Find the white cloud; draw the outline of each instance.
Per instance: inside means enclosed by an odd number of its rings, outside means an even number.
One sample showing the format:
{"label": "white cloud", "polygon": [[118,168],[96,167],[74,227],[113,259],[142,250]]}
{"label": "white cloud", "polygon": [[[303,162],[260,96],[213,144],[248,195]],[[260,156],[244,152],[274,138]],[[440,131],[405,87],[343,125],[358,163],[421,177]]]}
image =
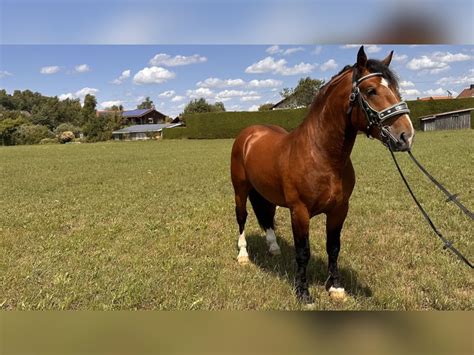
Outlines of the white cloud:
{"label": "white cloud", "polygon": [[260,88],[277,87],[282,85],[282,81],[273,79],[256,80],[256,79],[247,82],[240,78],[236,79],[221,79],[212,77],[204,80],[205,81],[200,81],[196,84],[198,87],[209,88],[216,88],[239,87]]}
{"label": "white cloud", "polygon": [[169,91],[165,91],[159,94],[158,97],[163,98],[169,98],[174,96],[175,95],[175,91],[173,90],[167,90]]}
{"label": "white cloud", "polygon": [[268,47],[266,50],[267,53],[272,55],[280,53],[284,52],[283,51],[278,45],[275,45]]}
{"label": "white cloud", "polygon": [[241,86],[245,85],[245,81],[239,78],[237,79],[221,79],[212,77],[204,80],[205,81],[200,81],[196,84],[198,87],[217,88],[232,87]]}
{"label": "white cloud", "polygon": [[75,66],[75,71],[79,73],[82,73],[90,71],[90,67],[86,64],[82,64]]}
{"label": "white cloud", "polygon": [[438,61],[432,59],[427,56],[422,56],[418,58],[414,58],[407,63],[406,67],[411,70],[417,71],[418,70],[423,70],[428,71],[432,74],[440,73],[438,72],[442,71],[447,70],[451,67],[447,63]]}
{"label": "white cloud", "polygon": [[54,74],[58,72],[59,72],[60,68],[59,66],[46,66],[41,68],[40,71],[41,74],[49,75]]}
{"label": "white cloud", "polygon": [[249,107],[248,110],[249,111],[258,111],[259,105],[253,105]]}
{"label": "white cloud", "polygon": [[261,73],[266,73],[271,72],[275,74],[285,75],[291,75],[306,74],[315,69],[315,65],[303,62],[292,67],[288,67],[285,59],[276,60],[272,57],[266,57],[258,62],[251,65],[246,68],[245,72],[250,74]]}
{"label": "white cloud", "polygon": [[12,76],[13,75],[9,72],[4,70],[0,70],[0,78],[3,78],[8,76]]}
{"label": "white cloud", "polygon": [[245,96],[241,97],[240,101],[241,100],[243,102],[252,101],[256,101],[261,99],[261,96],[257,95],[253,96]]}
{"label": "white cloud", "polygon": [[100,103],[100,107],[104,109],[109,108],[113,106],[118,106],[123,105],[123,102],[120,100],[112,100],[110,101],[105,101]]}
{"label": "white cloud", "polygon": [[58,96],[59,100],[72,99],[76,99],[78,98],[82,100],[86,95],[90,94],[95,96],[99,91],[98,89],[94,88],[85,87],[73,93],[70,93],[62,94]]}
{"label": "white cloud", "polygon": [[420,92],[416,89],[408,89],[400,88],[400,94],[406,99],[407,97],[411,97],[412,98],[420,95]]}
{"label": "white cloud", "polygon": [[474,57],[461,53],[439,52],[435,52],[428,56],[426,55],[416,58],[414,58],[407,63],[407,68],[413,70],[419,70],[432,74],[436,74],[450,69],[449,63],[464,61],[472,59]]}
{"label": "white cloud", "polygon": [[153,66],[151,67],[146,67],[135,74],[133,80],[135,84],[158,84],[163,83],[175,77],[175,73],[161,67]]}
{"label": "white cloud", "polygon": [[437,89],[431,89],[424,91],[424,95],[425,94],[432,96],[447,96],[447,91],[441,87]]}
{"label": "white cloud", "polygon": [[255,91],[232,90],[231,90],[224,90],[217,93],[216,98],[217,100],[230,99],[236,97],[241,97],[248,96],[246,97],[254,96],[258,96],[258,93]]}
{"label": "white cloud", "polygon": [[337,68],[338,66],[337,62],[333,59],[330,59],[324,63],[320,66],[320,68],[322,71],[333,70]]}
{"label": "white cloud", "polygon": [[93,95],[95,96],[99,91],[98,89],[86,87],[77,91],[75,94],[77,97],[82,98],[89,94],[89,95]]}
{"label": "white cloud", "polygon": [[131,74],[131,70],[127,69],[129,70],[124,70],[118,78],[113,80],[112,83],[118,85],[119,85],[125,80],[129,78]]}
{"label": "white cloud", "polygon": [[202,98],[200,97],[207,98],[213,98],[215,95],[215,93],[211,90],[208,88],[197,88],[199,89],[191,90],[187,90],[186,95],[191,98]]}
{"label": "white cloud", "polygon": [[70,100],[77,98],[73,95],[75,94],[69,93],[65,93],[67,94],[62,94],[58,96],[58,99],[61,101],[68,99],[72,99]]}
{"label": "white cloud", "polygon": [[394,61],[399,62],[403,62],[407,60],[408,58],[409,57],[405,54],[400,54],[400,55],[396,53],[394,53],[392,59]]}
{"label": "white cloud", "polygon": [[248,84],[249,87],[258,88],[272,88],[277,87],[282,85],[282,81],[273,79],[258,80],[254,79],[256,80],[251,80]]}
{"label": "white cloud", "polygon": [[182,96],[177,95],[175,96],[170,100],[173,102],[179,102],[184,100],[185,98],[186,97]]}
{"label": "white cloud", "polygon": [[304,51],[305,49],[302,47],[292,47],[294,48],[289,48],[284,51],[283,54],[284,55],[289,55],[300,51]]}
{"label": "white cloud", "polygon": [[454,62],[464,61],[472,59],[472,56],[467,55],[462,53],[459,53],[453,54],[449,52],[437,52],[433,53],[432,58],[441,62],[449,63]]}
{"label": "white cloud", "polygon": [[410,87],[414,87],[415,85],[414,83],[410,81],[404,81],[406,80],[402,81],[401,81],[399,85],[401,85],[399,86],[403,88]]}
{"label": "white cloud", "polygon": [[467,75],[460,76],[454,77],[455,76],[444,77],[440,78],[436,83],[440,85],[446,86],[447,85],[469,85],[473,83],[474,83],[474,69],[471,69]]}
{"label": "white cloud", "polygon": [[158,66],[160,65],[173,67],[174,66],[180,66],[206,62],[207,58],[203,56],[196,54],[188,56],[177,55],[173,57],[168,54],[163,53],[159,53],[154,56],[149,62],[152,66]]}

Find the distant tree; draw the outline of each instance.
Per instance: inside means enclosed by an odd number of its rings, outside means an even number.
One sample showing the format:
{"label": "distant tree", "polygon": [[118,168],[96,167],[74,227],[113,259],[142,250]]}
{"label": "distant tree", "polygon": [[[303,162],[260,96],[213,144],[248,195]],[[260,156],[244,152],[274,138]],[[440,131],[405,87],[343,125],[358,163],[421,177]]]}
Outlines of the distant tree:
{"label": "distant tree", "polygon": [[301,78],[295,88],[284,88],[279,94],[284,98],[292,97],[296,106],[309,106],[312,102],[315,96],[319,91],[322,86],[324,85],[325,81],[317,79],[312,79],[309,77]]}
{"label": "distant tree", "polygon": [[226,111],[225,107],[223,103],[224,102],[217,102],[214,104],[210,104],[203,98],[198,98],[200,99],[195,99],[190,101],[185,107],[183,113],[186,114],[198,113],[209,112],[222,112]]}
{"label": "distant tree", "polygon": [[212,109],[213,112],[225,112],[226,110],[223,102],[215,102],[215,104],[210,106],[213,106]]}
{"label": "distant tree", "polygon": [[263,104],[259,106],[258,111],[267,111],[272,110],[270,109],[274,106],[273,105],[272,103],[265,103],[267,104]]}
{"label": "distant tree", "polygon": [[149,109],[153,108],[153,102],[154,101],[150,100],[150,97],[146,97],[144,101],[138,105],[137,104],[137,109]]}

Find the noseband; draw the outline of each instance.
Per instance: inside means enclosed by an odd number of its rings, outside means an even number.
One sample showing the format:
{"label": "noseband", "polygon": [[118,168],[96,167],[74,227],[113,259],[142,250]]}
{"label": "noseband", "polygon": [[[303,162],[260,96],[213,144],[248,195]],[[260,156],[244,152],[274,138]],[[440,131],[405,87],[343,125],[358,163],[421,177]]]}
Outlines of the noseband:
{"label": "noseband", "polygon": [[405,101],[401,101],[381,111],[378,111],[372,108],[369,104],[363,97],[360,91],[359,86],[363,81],[376,76],[382,77],[384,75],[380,72],[371,73],[356,80],[356,71],[353,69],[352,84],[352,91],[349,100],[349,108],[347,113],[350,118],[355,103],[356,104],[357,102],[365,114],[367,119],[367,136],[370,137],[370,131],[372,127],[376,127],[380,129],[382,140],[385,145],[388,145],[391,141],[396,144],[399,142],[399,139],[393,136],[384,123],[388,120],[394,117],[411,113]]}

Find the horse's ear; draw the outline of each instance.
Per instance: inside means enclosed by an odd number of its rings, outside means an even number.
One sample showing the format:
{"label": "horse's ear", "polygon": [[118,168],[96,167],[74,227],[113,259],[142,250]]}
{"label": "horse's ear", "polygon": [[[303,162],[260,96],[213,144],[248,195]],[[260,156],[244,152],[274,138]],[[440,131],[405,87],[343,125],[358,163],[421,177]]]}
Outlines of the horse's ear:
{"label": "horse's ear", "polygon": [[361,69],[365,67],[367,60],[367,55],[366,55],[364,50],[364,46],[361,46],[358,52],[357,57],[357,67]]}
{"label": "horse's ear", "polygon": [[386,66],[388,67],[390,64],[392,59],[393,53],[393,49],[387,56],[386,58],[382,60],[382,63]]}

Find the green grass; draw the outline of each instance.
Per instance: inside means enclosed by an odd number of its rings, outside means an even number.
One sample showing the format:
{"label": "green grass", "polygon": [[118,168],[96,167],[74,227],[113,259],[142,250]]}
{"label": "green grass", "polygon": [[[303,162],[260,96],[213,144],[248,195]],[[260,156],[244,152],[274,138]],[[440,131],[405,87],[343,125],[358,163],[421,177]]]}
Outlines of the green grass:
{"label": "green grass", "polygon": [[[288,210],[281,208],[277,211],[277,237],[283,253],[280,257],[269,257],[263,235],[250,211],[246,230],[252,263],[244,268],[236,262],[238,233],[234,215],[233,193],[229,175],[229,159],[232,140],[164,140],[166,141],[5,147],[0,150],[0,304],[2,309],[276,309],[301,309],[293,293],[294,254]],[[330,301],[323,285],[326,275],[326,259],[323,215],[313,218],[311,225],[312,257],[309,266],[310,289],[318,309],[392,310],[449,309],[473,309],[473,272],[447,251],[443,251],[439,241],[425,222],[403,186],[388,153],[380,143],[359,136],[352,154],[357,180],[343,234],[339,263],[350,295],[344,304]],[[418,133],[413,152],[420,161],[470,208],[474,208],[473,131]],[[405,154],[397,154],[420,199],[446,237],[473,261],[473,223],[453,206],[445,203],[445,197],[414,168]]]}

